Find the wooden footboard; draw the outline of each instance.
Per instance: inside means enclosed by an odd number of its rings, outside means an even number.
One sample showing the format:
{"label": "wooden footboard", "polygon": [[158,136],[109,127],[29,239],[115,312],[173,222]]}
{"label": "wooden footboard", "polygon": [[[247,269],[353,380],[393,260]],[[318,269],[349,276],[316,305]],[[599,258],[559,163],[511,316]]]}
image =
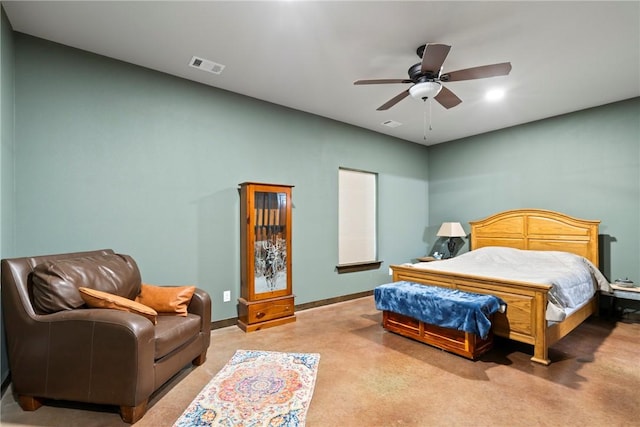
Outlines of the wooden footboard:
{"label": "wooden footboard", "polygon": [[439,286],[471,292],[494,295],[502,299],[507,305],[506,313],[496,313],[493,318],[493,333],[499,336],[534,345],[534,352],[533,361],[544,364],[548,364],[548,345],[546,341],[546,322],[545,318],[547,299],[547,294],[551,287],[547,285],[493,279],[489,281],[485,278],[454,273],[450,273],[422,270],[409,266],[391,266],[393,273],[393,281],[409,281],[426,285]]}
{"label": "wooden footboard", "polygon": [[576,327],[591,314],[595,312],[597,306],[594,299],[564,321],[548,326],[546,319],[547,295],[552,286],[548,285],[493,279],[488,279],[483,277],[454,273],[423,270],[405,265],[392,265],[393,281],[407,281],[434,286],[439,286],[471,292],[494,295],[502,299],[507,305],[506,313],[495,313],[493,319],[493,333],[498,336],[533,345],[534,349],[532,361],[546,365],[550,363],[548,352],[549,347]]}

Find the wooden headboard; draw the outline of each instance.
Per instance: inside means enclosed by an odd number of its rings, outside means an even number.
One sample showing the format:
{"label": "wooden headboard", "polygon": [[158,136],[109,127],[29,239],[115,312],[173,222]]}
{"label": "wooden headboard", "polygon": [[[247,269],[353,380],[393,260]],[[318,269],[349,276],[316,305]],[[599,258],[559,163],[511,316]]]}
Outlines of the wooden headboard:
{"label": "wooden headboard", "polygon": [[598,267],[598,232],[599,220],[585,220],[576,218],[557,212],[539,209],[521,209],[505,211],[491,216],[484,219],[470,222],[471,228],[471,249],[476,249],[488,246],[502,246],[528,250],[552,250],[569,252],[585,257]]}

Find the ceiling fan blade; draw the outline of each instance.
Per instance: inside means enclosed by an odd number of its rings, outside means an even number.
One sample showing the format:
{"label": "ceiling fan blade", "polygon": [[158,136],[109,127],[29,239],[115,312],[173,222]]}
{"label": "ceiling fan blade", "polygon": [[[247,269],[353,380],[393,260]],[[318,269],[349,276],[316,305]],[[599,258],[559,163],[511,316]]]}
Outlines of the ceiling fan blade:
{"label": "ceiling fan blade", "polygon": [[508,75],[512,68],[510,61],[503,63],[481,66],[445,73],[441,76],[441,80],[449,82],[454,81],[458,81],[478,79],[499,76]]}
{"label": "ceiling fan blade", "polygon": [[387,110],[409,95],[409,90],[407,89],[394,97],[381,106],[377,108],[377,111],[382,111]]}
{"label": "ceiling fan blade", "polygon": [[442,88],[438,94],[433,98],[438,102],[444,107],[448,109],[456,106],[463,101],[458,97],[450,90],[443,85]]}
{"label": "ceiling fan blade", "polygon": [[406,79],[373,79],[371,80],[358,80],[354,82],[354,85],[377,84],[381,84],[402,83],[414,83],[410,80]]}
{"label": "ceiling fan blade", "polygon": [[436,74],[439,72],[452,46],[441,44],[427,44],[423,53],[422,59],[421,70],[423,73],[429,71]]}

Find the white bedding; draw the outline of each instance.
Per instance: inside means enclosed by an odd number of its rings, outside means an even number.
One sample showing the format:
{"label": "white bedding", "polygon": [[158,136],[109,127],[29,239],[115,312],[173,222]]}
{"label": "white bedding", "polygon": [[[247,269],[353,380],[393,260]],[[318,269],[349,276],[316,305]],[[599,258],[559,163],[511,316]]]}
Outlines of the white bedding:
{"label": "white bedding", "polygon": [[438,271],[454,272],[479,276],[552,285],[546,315],[547,321],[563,321],[568,312],[573,311],[591,298],[598,289],[609,290],[609,283],[599,270],[587,259],[571,253],[556,251],[538,251],[522,250],[504,247],[484,247],[446,260],[413,264],[415,268]]}

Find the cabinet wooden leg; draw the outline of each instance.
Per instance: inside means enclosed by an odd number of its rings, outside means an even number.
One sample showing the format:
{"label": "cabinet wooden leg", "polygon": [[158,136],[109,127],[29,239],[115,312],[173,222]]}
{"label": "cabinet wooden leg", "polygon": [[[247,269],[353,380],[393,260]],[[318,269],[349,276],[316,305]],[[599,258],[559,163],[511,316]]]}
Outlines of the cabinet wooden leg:
{"label": "cabinet wooden leg", "polygon": [[136,423],[138,421],[143,417],[146,412],[147,408],[148,400],[145,401],[136,406],[132,407],[126,406],[120,406],[120,414],[123,421],[130,424]]}

